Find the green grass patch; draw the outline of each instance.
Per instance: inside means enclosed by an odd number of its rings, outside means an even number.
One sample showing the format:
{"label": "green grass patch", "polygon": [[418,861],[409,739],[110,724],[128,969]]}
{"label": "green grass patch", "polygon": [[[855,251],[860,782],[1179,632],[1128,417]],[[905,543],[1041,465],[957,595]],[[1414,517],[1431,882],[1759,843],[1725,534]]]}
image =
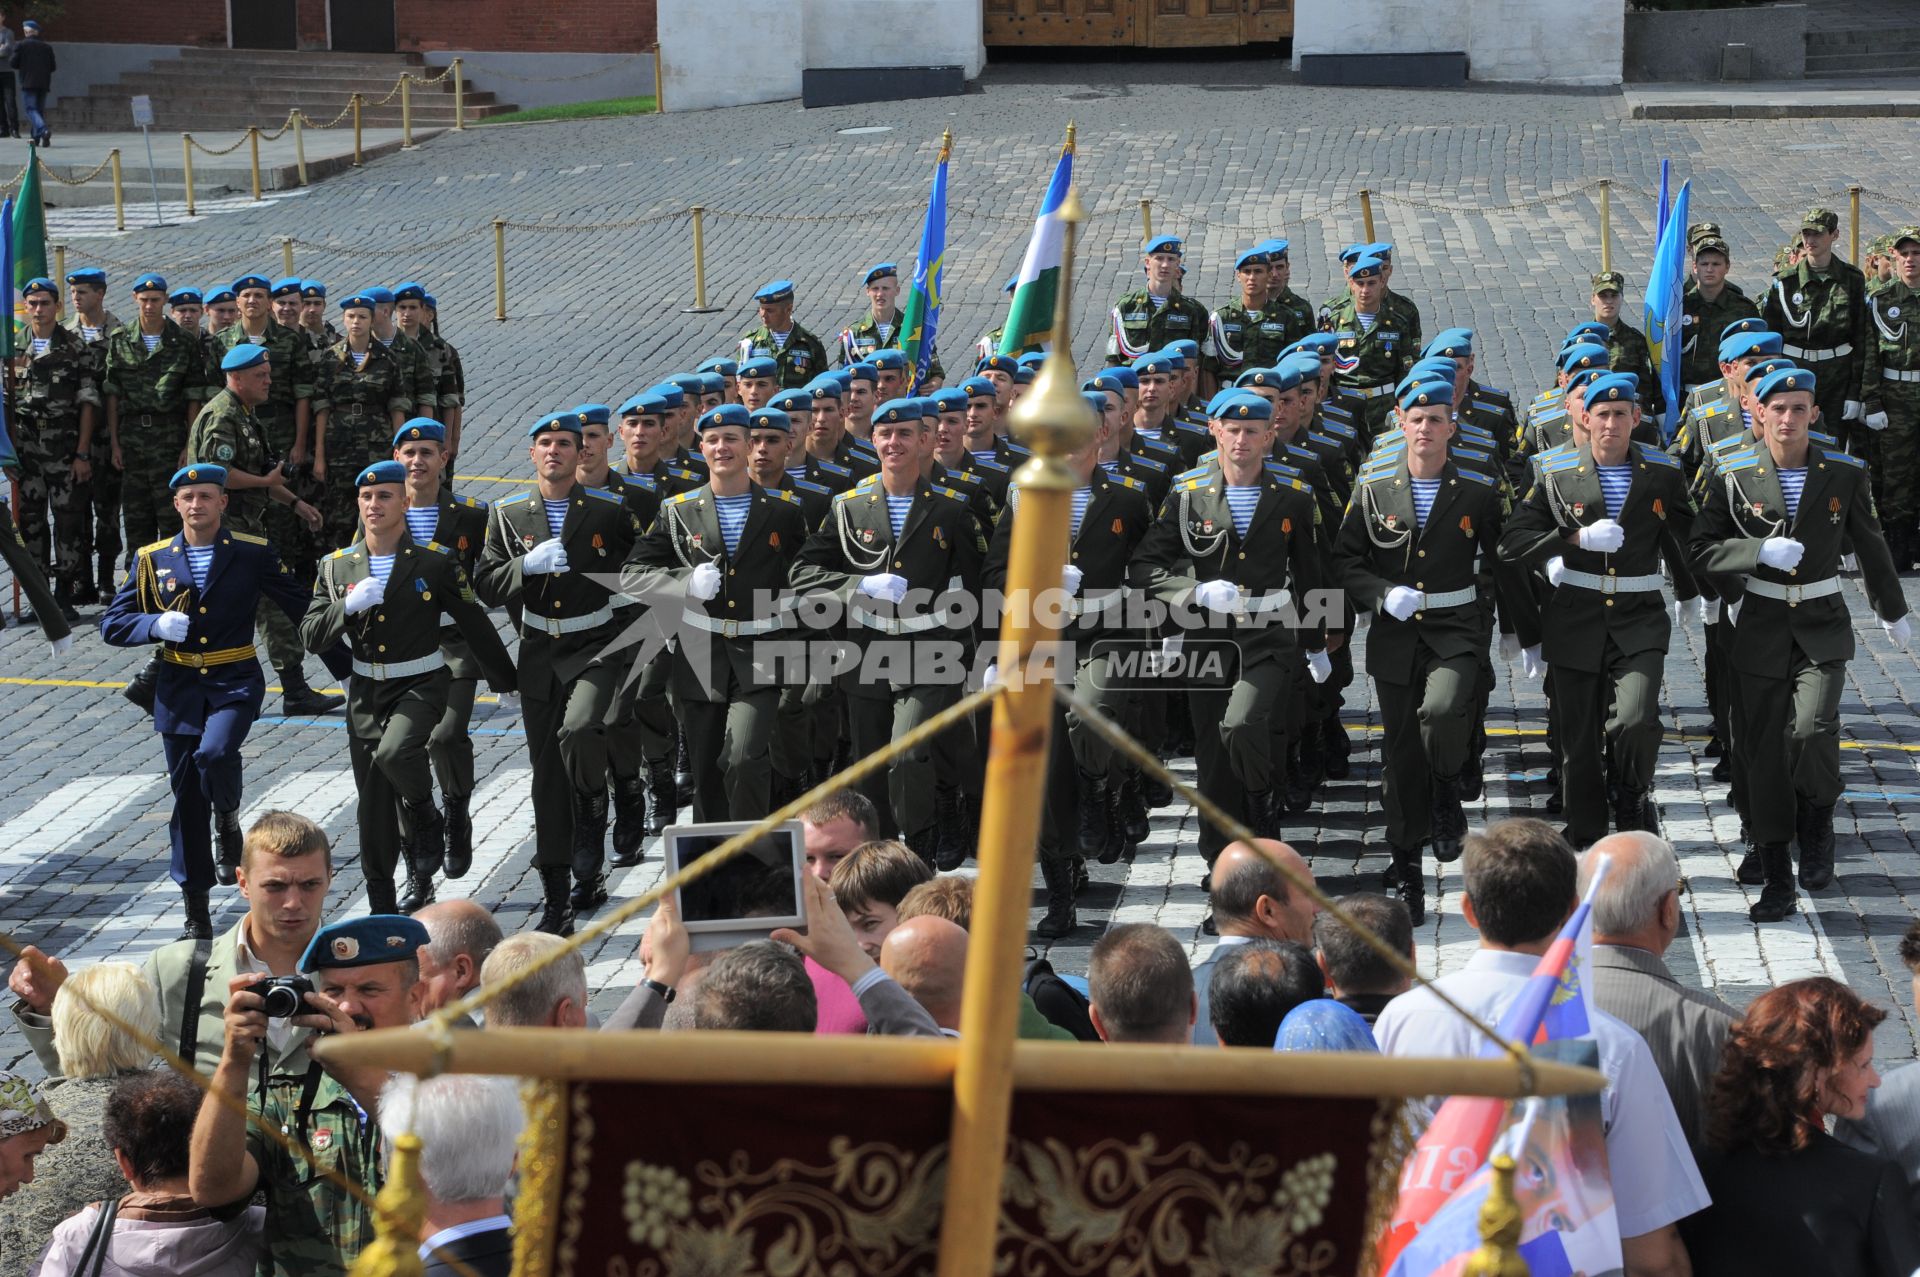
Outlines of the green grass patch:
{"label": "green grass patch", "polygon": [[551,120],[611,117],[655,113],[656,99],[653,94],[537,107],[487,117],[478,122],[485,124],[512,123]]}

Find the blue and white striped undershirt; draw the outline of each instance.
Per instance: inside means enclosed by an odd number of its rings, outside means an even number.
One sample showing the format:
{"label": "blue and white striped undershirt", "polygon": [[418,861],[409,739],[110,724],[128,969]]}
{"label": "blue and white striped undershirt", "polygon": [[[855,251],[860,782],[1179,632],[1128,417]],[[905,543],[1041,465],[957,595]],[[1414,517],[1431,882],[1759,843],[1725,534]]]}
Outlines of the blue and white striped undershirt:
{"label": "blue and white striped undershirt", "polygon": [[1109,477],[1116,479],[1123,477],[1120,459],[1117,458],[1099,463]]}
{"label": "blue and white striped undershirt", "polygon": [[785,472],[791,479],[800,480],[805,480],[807,476],[807,470],[806,465],[802,464],[797,466],[792,466],[786,467]]}
{"label": "blue and white striped undershirt", "polygon": [[417,544],[425,544],[433,540],[437,529],[438,506],[408,507],[404,513],[410,536]]}
{"label": "blue and white striped undershirt", "polygon": [[141,336],[144,347],[150,353],[158,348],[161,341],[161,336],[157,334],[148,334],[142,333]]}
{"label": "blue and white striped undershirt", "polygon": [[33,337],[30,342],[30,353],[35,358],[44,356],[50,348],[51,338]]}
{"label": "blue and white striped undershirt", "polygon": [[392,568],[396,555],[378,555],[368,554],[370,574],[383,582],[389,579]]}
{"label": "blue and white striped undershirt", "polygon": [[1596,466],[1608,517],[1617,520],[1622,510],[1632,482],[1632,467],[1628,465],[1613,466]]}
{"label": "blue and white striped undershirt", "polygon": [[1237,534],[1243,537],[1247,534],[1261,495],[1261,487],[1257,485],[1249,486],[1227,485],[1224,490]]}
{"label": "blue and white striped undershirt", "polygon": [[996,460],[996,453],[994,448],[990,447],[983,450],[970,450],[970,454],[976,461],[991,462]]}
{"label": "blue and white striped undershirt", "polygon": [[1356,313],[1356,320],[1363,333],[1371,333],[1377,322],[1377,314]]}
{"label": "blue and white striped undershirt", "polygon": [[783,351],[790,335],[790,330],[786,332],[769,333],[776,349]]}
{"label": "blue and white striped undershirt", "polygon": [[889,518],[894,538],[897,542],[903,535],[905,526],[913,503],[913,495],[897,496],[888,493],[886,497]]}
{"label": "blue and white striped undershirt", "polygon": [[1425,479],[1411,478],[1413,500],[1417,524],[1424,527],[1427,523],[1440,486],[1440,479]]}
{"label": "blue and white striped undershirt", "polygon": [[726,550],[730,556],[737,553],[753,500],[752,492],[737,495],[714,497],[715,508]]}
{"label": "blue and white striped undershirt", "polygon": [[348,354],[356,370],[364,367],[367,360],[370,356],[371,351],[354,351],[349,349]]}
{"label": "blue and white striped undershirt", "polygon": [[567,501],[563,499],[543,499],[548,526],[553,537],[560,537],[567,511]]}
{"label": "blue and white striped undershirt", "polygon": [[214,547],[210,545],[205,547],[187,546],[186,551],[190,571],[194,585],[197,590],[204,590],[214,551]]}
{"label": "blue and white striped undershirt", "polygon": [[1796,519],[1798,510],[1806,479],[1807,471],[1805,467],[1794,469],[1781,467],[1776,470],[1786,505],[1787,518],[1790,523]]}
{"label": "blue and white striped undershirt", "polygon": [[1079,534],[1092,494],[1092,487],[1082,487],[1075,490],[1073,494],[1071,537],[1076,538]]}

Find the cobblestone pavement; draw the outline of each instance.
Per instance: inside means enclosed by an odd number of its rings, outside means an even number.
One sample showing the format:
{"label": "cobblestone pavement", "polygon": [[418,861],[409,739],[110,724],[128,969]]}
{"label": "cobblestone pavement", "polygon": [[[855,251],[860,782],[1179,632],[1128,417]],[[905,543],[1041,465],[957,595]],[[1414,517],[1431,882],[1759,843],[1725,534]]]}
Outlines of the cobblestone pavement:
{"label": "cobblestone pavement", "polygon": [[[797,280],[800,321],[827,338],[860,313],[859,271],[876,259],[910,263],[940,130],[955,130],[944,331],[954,352],[994,325],[1068,118],[1079,121],[1079,183],[1093,214],[1076,283],[1078,355],[1097,354],[1100,310],[1136,277],[1139,199],[1154,200],[1154,226],[1188,236],[1191,293],[1210,302],[1225,295],[1234,246],[1273,233],[1293,236],[1297,289],[1315,300],[1333,291],[1332,255],[1362,233],[1353,193],[1374,188],[1379,236],[1397,241],[1396,287],[1421,302],[1430,332],[1452,322],[1477,329],[1482,379],[1530,393],[1564,329],[1581,314],[1600,252],[1596,179],[1613,177],[1614,263],[1644,279],[1660,155],[1695,180],[1695,217],[1721,221],[1736,249],[1734,279],[1752,288],[1808,203],[1845,208],[1849,181],[1867,188],[1864,236],[1919,218],[1911,185],[1920,126],[1902,121],[1631,122],[1615,93],[1349,91],[1275,84],[1267,63],[996,67],[967,98],[806,112],[791,103],[696,115],[473,129],[316,186],[303,197],[176,227],[70,241],[69,263],[107,265],[116,299],[134,272],[151,268],[197,282],[279,266],[279,237],[295,236],[298,270],[347,288],[415,276],[430,282],[470,376],[465,491],[498,497],[525,468],[521,429],[534,413],[585,400],[611,402],[725,347],[752,323],[750,292],[768,277]],[[1887,1062],[1916,1054],[1908,981],[1894,951],[1920,883],[1911,829],[1920,804],[1920,729],[1907,705],[1920,690],[1920,667],[1866,626],[1844,709],[1846,783],[1838,883],[1791,923],[1754,929],[1726,847],[1738,825],[1700,755],[1705,723],[1697,632],[1670,662],[1658,800],[1688,876],[1686,934],[1669,956],[1681,974],[1741,1003],[1777,981],[1826,971],[1895,1012],[1878,1045]],[[0,919],[12,933],[70,957],[138,956],[177,933],[177,896],[165,875],[167,802],[158,740],[116,690],[143,658],[87,636],[56,666],[33,631],[0,633],[0,719],[10,776],[0,795]],[[342,863],[336,914],[364,907],[342,723],[266,717],[247,744],[250,805],[295,807],[327,825]],[[535,895],[521,723],[484,701],[476,717],[478,862],[464,885],[512,930],[531,921]],[[1204,951],[1193,815],[1182,807],[1155,813],[1153,837],[1131,865],[1096,866],[1081,930],[1053,951],[1073,971],[1108,920],[1158,919]],[[1365,751],[1315,814],[1286,827],[1332,891],[1371,886],[1384,866],[1373,755]],[[1490,785],[1476,820],[1536,810],[1544,798],[1543,698],[1514,671],[1495,694]],[[1418,942],[1426,969],[1451,970],[1472,949],[1449,866]],[[637,919],[589,955],[597,1009],[607,1010],[634,977]],[[686,206],[706,205],[709,291],[719,314],[683,315],[693,292]],[[508,219],[510,321],[493,321],[491,218]],[[1366,744],[1378,728],[1365,685],[1348,693],[1348,729]],[[615,896],[632,896],[658,879],[657,859],[617,879]],[[237,916],[237,898],[217,892],[221,926]],[[0,1034],[0,1061],[23,1050],[11,1032]]]}

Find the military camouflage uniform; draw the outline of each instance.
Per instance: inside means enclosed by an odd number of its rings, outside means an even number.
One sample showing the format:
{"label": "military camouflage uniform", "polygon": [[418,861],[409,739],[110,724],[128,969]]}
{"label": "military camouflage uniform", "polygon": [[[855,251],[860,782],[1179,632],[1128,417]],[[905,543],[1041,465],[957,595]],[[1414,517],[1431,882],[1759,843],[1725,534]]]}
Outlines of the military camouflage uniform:
{"label": "military camouflage uniform", "polygon": [[1920,310],[1920,292],[1896,278],[1874,293],[1869,301],[1870,335],[1865,349],[1862,394],[1866,415],[1884,412],[1890,421],[1877,438],[1882,462],[1872,470],[1873,486],[1881,518],[1898,567],[1906,567],[1916,549],[1916,521],[1920,512],[1920,378]]}
{"label": "military camouflage uniform", "polygon": [[1639,379],[1640,402],[1650,418],[1658,418],[1665,410],[1664,394],[1653,369],[1650,348],[1644,336],[1637,330],[1616,320],[1608,337],[1609,367],[1614,370],[1636,374]]}
{"label": "military camouflage uniform", "polygon": [[1109,312],[1109,335],[1105,359],[1109,366],[1131,363],[1143,354],[1162,349],[1174,341],[1188,339],[1205,345],[1208,334],[1209,317],[1206,307],[1197,300],[1176,292],[1156,308],[1149,290],[1143,288],[1124,294]]}
{"label": "military camouflage uniform", "polygon": [[382,339],[376,334],[373,339],[374,344],[385,348],[398,359],[403,370],[410,399],[420,414],[439,418],[437,413],[440,382],[440,367],[423,343],[397,328],[391,339]]}
{"label": "military camouflage uniform", "polygon": [[[91,409],[96,416],[95,435],[99,436],[99,362],[96,351],[68,328],[55,327],[47,351],[36,358],[30,352],[30,329],[17,329],[16,346],[21,352],[12,423],[21,465],[21,502],[18,516],[22,534],[42,572],[72,587],[88,581],[90,485],[75,485],[71,465],[79,443],[83,410]],[[52,541],[49,545],[48,509],[52,509]]]}
{"label": "military camouflage uniform", "polygon": [[[272,457],[289,461],[295,439],[297,402],[309,400],[310,413],[318,415],[315,362],[310,347],[299,331],[270,319],[264,333],[257,339],[247,334],[243,321],[219,331],[212,344],[206,381],[215,388],[225,387],[225,378],[219,367],[220,359],[237,345],[251,343],[266,348],[273,377],[267,401],[256,411]],[[270,539],[286,565],[303,581],[310,581],[315,562],[326,547],[293,516],[289,508],[275,506],[267,512],[266,525],[260,531]],[[324,491],[305,468],[289,466],[288,485],[298,496],[319,507],[324,501]],[[307,461],[312,460],[313,424],[310,416]]]}
{"label": "military camouflage uniform", "polygon": [[396,347],[383,346],[377,339],[371,341],[364,363],[357,368],[344,338],[323,356],[321,377],[328,387],[327,461],[331,480],[328,486],[325,536],[343,546],[354,540],[358,516],[354,478],[366,465],[392,456],[391,442],[397,426],[396,415],[402,418],[416,409],[408,372]]}
{"label": "military camouflage uniform", "polygon": [[[84,496],[91,507],[92,517],[78,549],[83,566],[98,554],[103,588],[112,588],[111,569],[125,548],[120,532],[123,480],[122,473],[111,465],[111,452],[103,410],[97,414],[89,453],[93,474]],[[61,320],[60,325],[83,339],[94,356],[94,373],[97,384],[103,371],[107,338],[122,324],[111,312],[103,310],[101,324],[90,338],[77,313]]]}
{"label": "military camouflage uniform", "polygon": [[[878,350],[885,348],[904,349],[903,340],[904,314],[896,307],[887,336],[883,339],[875,321],[870,312],[838,335],[836,366],[845,367],[865,360]],[[936,351],[930,359],[928,376],[944,380],[945,375]]]}
{"label": "military camouflage uniform", "polygon": [[789,330],[784,345],[777,344],[772,333],[764,326],[756,327],[745,334],[738,344],[735,358],[740,362],[762,357],[774,359],[778,365],[780,386],[785,389],[800,388],[829,367],[826,351],[819,339],[795,322]]}
{"label": "military camouflage uniform", "polygon": [[1392,390],[1405,373],[1418,349],[1418,329],[1408,330],[1388,305],[1383,303],[1371,330],[1362,330],[1351,294],[1330,305],[1322,316],[1323,329],[1340,337],[1335,358],[1334,385],[1360,395],[1365,401],[1365,419],[1369,434],[1379,434],[1392,408]]}
{"label": "military camouflage uniform", "polygon": [[1738,320],[1759,316],[1759,308],[1737,287],[1730,282],[1725,284],[1719,297],[1711,302],[1706,300],[1695,283],[1689,283],[1683,297],[1682,385],[1689,389],[1719,380],[1718,347],[1724,327]]}
{"label": "military camouflage uniform", "polygon": [[203,387],[201,350],[195,339],[171,320],[165,320],[156,348],[147,350],[138,323],[117,328],[107,341],[102,397],[117,398],[117,433],[127,494],[125,517],[128,544],[137,547],[171,535],[181,527],[166,480],[180,464],[189,422],[199,406],[189,392]]}
{"label": "military camouflage uniform", "polygon": [[[270,1086],[247,1135],[247,1151],[258,1167],[266,1206],[265,1239],[269,1258],[263,1261],[259,1271],[272,1277],[342,1277],[374,1234],[371,1209],[316,1170],[331,1169],[375,1196],[382,1184],[379,1130],[354,1099],[316,1063],[311,1065],[306,1087]],[[312,1150],[313,1164],[263,1135],[258,1126],[285,1132]]]}
{"label": "military camouflage uniform", "polygon": [[1768,327],[1784,337],[1783,354],[1816,374],[1816,399],[1820,414],[1813,427],[1839,437],[1848,451],[1863,457],[1878,471],[1877,447],[1874,436],[1858,422],[1843,422],[1844,404],[1862,399],[1864,353],[1872,331],[1867,313],[1864,275],[1858,268],[1834,255],[1826,271],[1817,271],[1805,260],[1775,279],[1762,308]]}
{"label": "military camouflage uniform", "polygon": [[1254,311],[1237,302],[1215,309],[1210,319],[1204,344],[1205,368],[1222,386],[1244,371],[1272,366],[1280,350],[1306,333],[1293,331],[1297,316],[1271,305]]}

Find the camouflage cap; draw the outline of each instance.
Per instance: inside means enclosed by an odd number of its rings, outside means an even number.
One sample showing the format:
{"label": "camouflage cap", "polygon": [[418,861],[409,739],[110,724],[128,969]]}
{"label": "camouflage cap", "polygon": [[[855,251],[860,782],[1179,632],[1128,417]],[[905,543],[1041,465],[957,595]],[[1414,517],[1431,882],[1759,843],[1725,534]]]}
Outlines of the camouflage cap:
{"label": "camouflage cap", "polygon": [[1595,294],[1609,291],[1618,292],[1624,291],[1624,277],[1621,272],[1613,271],[1603,271],[1592,276],[1592,286]]}
{"label": "camouflage cap", "polygon": [[1689,224],[1687,231],[1687,241],[1690,246],[1696,245],[1701,241],[1707,239],[1724,239],[1722,229],[1718,223],[1702,221]]}
{"label": "camouflage cap", "polygon": [[1730,248],[1725,240],[1716,235],[1708,235],[1692,241],[1691,247],[1696,259],[1701,253],[1716,252],[1730,259]]}
{"label": "camouflage cap", "polygon": [[57,1143],[64,1139],[66,1130],[35,1086],[26,1079],[10,1072],[0,1071],[0,1140],[48,1126],[55,1126],[56,1132],[52,1142]]}
{"label": "camouflage cap", "polygon": [[1887,237],[1889,248],[1897,250],[1900,243],[1909,240],[1920,242],[1920,226],[1908,225],[1901,228]]}
{"label": "camouflage cap", "polygon": [[1837,231],[1838,224],[1838,216],[1833,210],[1822,207],[1814,207],[1807,210],[1801,221],[1801,230],[1813,229],[1829,232]]}

